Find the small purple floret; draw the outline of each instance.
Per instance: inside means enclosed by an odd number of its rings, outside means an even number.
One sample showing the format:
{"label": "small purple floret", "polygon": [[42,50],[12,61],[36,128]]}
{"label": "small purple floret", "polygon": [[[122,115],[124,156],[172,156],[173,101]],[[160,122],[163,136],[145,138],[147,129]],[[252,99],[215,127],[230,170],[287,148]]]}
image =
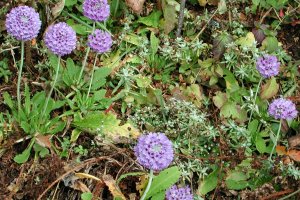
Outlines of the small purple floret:
{"label": "small purple floret", "polygon": [[188,186],[179,188],[175,185],[172,186],[172,187],[167,190],[166,195],[166,199],[169,200],[193,200],[193,194],[191,192],[190,188]]}
{"label": "small purple floret", "polygon": [[33,8],[26,6],[20,6],[15,8],[14,8],[7,14],[6,23],[5,21],[6,28],[8,33],[17,39],[17,40],[26,41],[33,39],[37,36],[40,30],[42,24],[39,15]]}
{"label": "small purple floret", "polygon": [[110,49],[112,45],[112,39],[110,33],[97,29],[90,35],[89,34],[88,41],[88,45],[90,48],[98,53],[104,53],[110,50]]}
{"label": "small purple floret", "polygon": [[285,119],[289,120],[293,119],[297,117],[298,112],[295,105],[292,101],[286,99],[280,98],[274,100],[273,101],[269,106],[268,111],[269,115],[270,115],[276,119]]}
{"label": "small purple floret", "polygon": [[134,149],[135,154],[139,163],[143,166],[147,168],[152,170],[159,171],[166,168],[170,165],[173,160],[174,156],[174,154],[172,146],[172,142],[162,133],[150,133],[147,135],[143,135],[139,137],[137,144]]}
{"label": "small purple floret", "polygon": [[265,55],[262,57],[258,58],[257,62],[256,63],[256,67],[260,74],[265,78],[267,78],[278,75],[280,66],[280,62],[278,60],[276,56],[270,55]]}
{"label": "small purple floret", "polygon": [[61,22],[54,25],[51,25],[46,32],[44,40],[46,45],[53,53],[57,55],[62,56],[69,54],[75,49],[77,40],[75,31],[68,25],[63,22]]}
{"label": "small purple floret", "polygon": [[83,3],[83,14],[90,19],[96,21],[103,21],[107,20],[110,14],[110,7],[107,1],[108,0],[85,0]]}

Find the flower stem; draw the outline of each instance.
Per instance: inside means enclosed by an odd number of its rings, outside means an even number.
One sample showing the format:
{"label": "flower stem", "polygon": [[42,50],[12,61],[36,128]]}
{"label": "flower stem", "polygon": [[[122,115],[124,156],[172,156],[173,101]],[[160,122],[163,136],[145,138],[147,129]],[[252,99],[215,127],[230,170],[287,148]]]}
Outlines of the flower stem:
{"label": "flower stem", "polygon": [[58,62],[56,70],[56,72],[53,84],[52,85],[49,93],[45,103],[42,115],[41,119],[42,118],[43,118],[47,109],[48,104],[50,99],[56,83],[57,81],[59,71],[60,65],[61,56],[58,57]]}
{"label": "flower stem", "polygon": [[280,121],[277,133],[274,143],[272,150],[269,157],[269,160],[271,160],[272,156],[273,153],[277,144],[278,138],[279,140],[279,135],[281,130],[281,126],[282,124],[281,119]]}
{"label": "flower stem", "polygon": [[94,73],[95,69],[96,62],[97,60],[98,54],[96,54],[93,66],[91,77],[88,90],[87,94],[87,98],[88,98],[90,93],[91,87],[93,80]]}
{"label": "flower stem", "polygon": [[146,188],[140,200],[144,200],[145,199],[148,192],[151,186],[153,178],[153,171],[151,168],[149,175],[149,180]]}
{"label": "flower stem", "polygon": [[[80,81],[85,67],[87,60],[90,50],[90,47],[88,46],[85,57],[84,58],[84,59],[80,73],[77,81],[77,83],[78,85]],[[93,23],[92,34],[93,34],[95,30],[95,22]]]}
{"label": "flower stem", "polygon": [[19,69],[18,77],[17,86],[17,94],[18,108],[19,113],[21,109],[21,102],[20,87],[22,75],[22,72],[24,60],[24,41],[21,41],[21,61]]}
{"label": "flower stem", "polygon": [[[253,103],[256,104],[256,101],[259,89],[262,81],[262,77],[261,77],[258,84],[255,94],[254,98]],[[249,122],[251,122],[252,116],[253,114],[253,110],[255,109],[252,109],[250,115]]]}

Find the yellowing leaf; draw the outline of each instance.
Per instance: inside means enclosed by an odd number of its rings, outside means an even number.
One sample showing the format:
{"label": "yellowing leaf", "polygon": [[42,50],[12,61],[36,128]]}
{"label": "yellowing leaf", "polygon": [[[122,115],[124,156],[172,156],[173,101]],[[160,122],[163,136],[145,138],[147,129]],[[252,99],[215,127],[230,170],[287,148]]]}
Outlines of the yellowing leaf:
{"label": "yellowing leaf", "polygon": [[278,92],[279,88],[279,84],[277,83],[275,78],[273,77],[267,81],[265,85],[263,85],[261,90],[260,97],[263,99],[268,99],[274,97]]}
{"label": "yellowing leaf", "polygon": [[115,199],[127,200],[126,199],[125,197],[122,193],[115,181],[111,175],[103,175],[102,179],[109,189],[109,190]]}
{"label": "yellowing leaf", "polygon": [[255,37],[253,33],[252,32],[248,32],[246,36],[244,37],[239,38],[237,42],[237,44],[241,46],[243,48],[249,48],[255,46]]}

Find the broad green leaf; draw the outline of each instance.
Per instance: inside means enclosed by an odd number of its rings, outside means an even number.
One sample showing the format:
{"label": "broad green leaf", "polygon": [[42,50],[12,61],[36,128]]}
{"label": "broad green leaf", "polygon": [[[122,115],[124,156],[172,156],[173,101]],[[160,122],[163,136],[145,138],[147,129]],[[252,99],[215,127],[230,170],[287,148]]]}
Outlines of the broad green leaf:
{"label": "broad green leaf", "polygon": [[164,21],[163,26],[164,32],[165,34],[169,34],[175,27],[175,25],[177,22],[178,21],[176,11],[176,7],[178,4],[178,2],[174,2],[177,4],[169,4],[164,1],[162,2],[163,8]]}
{"label": "broad green leaf", "polygon": [[161,200],[165,199],[165,192],[161,192],[159,193],[158,193],[152,196],[151,200]]}
{"label": "broad green leaf", "polygon": [[246,174],[240,171],[233,171],[232,173],[231,171],[227,177],[225,182],[228,189],[236,190],[240,190],[246,188],[248,185],[247,179],[249,178]]}
{"label": "broad green leaf", "polygon": [[151,32],[150,39],[151,48],[151,52],[152,54],[156,54],[158,50],[160,40],[155,36],[154,32]]}
{"label": "broad green leaf", "polygon": [[65,6],[70,7],[76,4],[77,4],[77,0],[65,0]]}
{"label": "broad green leaf", "polygon": [[162,12],[160,11],[153,11],[151,14],[145,17],[143,17],[139,18],[137,22],[144,24],[151,27],[158,28],[160,18],[162,14]]}
{"label": "broad green leaf", "polygon": [[200,184],[199,189],[198,187],[198,191],[200,192],[200,194],[204,195],[211,191],[215,189],[217,185],[219,177],[219,169],[216,169],[206,177],[204,179]]}
{"label": "broad green leaf", "polygon": [[93,196],[94,195],[90,192],[85,192],[81,194],[81,199],[84,200],[92,200]]}
{"label": "broad green leaf", "polygon": [[152,81],[151,82],[151,78],[139,75],[136,77],[135,78],[136,82],[138,86],[138,87],[142,88],[146,88],[150,86],[148,85],[150,85]]}
{"label": "broad green leaf", "polygon": [[265,153],[267,148],[265,140],[260,136],[259,135],[256,137],[255,146],[256,144],[256,148],[261,154]]}
{"label": "broad green leaf", "polygon": [[274,52],[278,49],[279,45],[279,43],[276,37],[270,36],[271,37],[267,37],[263,40],[262,45],[262,49],[266,49],[269,53],[273,53]]}
{"label": "broad green leaf", "polygon": [[94,75],[93,82],[92,80],[92,85],[91,89],[94,90],[95,90],[105,85],[106,81],[106,77],[111,73],[112,69],[107,67],[102,67],[100,68],[96,70],[95,69]]}
{"label": "broad green leaf", "polygon": [[25,163],[28,159],[30,155],[30,153],[35,141],[33,140],[35,139],[31,139],[29,146],[20,154],[19,154],[14,157],[14,161],[19,164],[21,164]]}
{"label": "broad green leaf", "polygon": [[221,107],[220,111],[220,115],[226,118],[233,117],[238,115],[238,110],[237,112],[236,104],[233,102],[227,102]]}
{"label": "broad green leaf", "polygon": [[159,175],[154,178],[151,186],[146,196],[146,199],[148,199],[153,196],[171,187],[171,186],[177,182],[180,177],[181,174],[178,167],[176,166],[174,166],[166,169],[160,172]]}
{"label": "broad green leaf", "polygon": [[272,79],[267,80],[266,84],[262,85],[260,96],[263,99],[269,99],[273,97],[278,93],[279,89],[279,85],[276,81],[275,77],[270,78]]}

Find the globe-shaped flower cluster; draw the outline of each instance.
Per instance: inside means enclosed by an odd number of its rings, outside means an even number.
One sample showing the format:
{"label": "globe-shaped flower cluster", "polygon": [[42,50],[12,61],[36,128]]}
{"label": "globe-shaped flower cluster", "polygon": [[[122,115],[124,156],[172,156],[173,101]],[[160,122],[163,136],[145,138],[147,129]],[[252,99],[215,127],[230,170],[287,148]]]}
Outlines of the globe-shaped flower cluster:
{"label": "globe-shaped flower cluster", "polygon": [[83,14],[90,19],[96,21],[103,21],[107,20],[110,14],[110,7],[107,1],[108,0],[85,0],[83,3]]}
{"label": "globe-shaped flower cluster", "polygon": [[270,55],[265,55],[262,57],[258,58],[257,62],[256,63],[256,67],[259,72],[264,78],[268,78],[274,76],[275,76],[279,73],[280,63],[277,58],[276,56]]}
{"label": "globe-shaped flower cluster", "polygon": [[171,188],[166,191],[166,199],[169,200],[193,200],[193,194],[191,192],[190,188],[188,186],[184,187],[182,187],[180,188],[175,185],[174,184]]}
{"label": "globe-shaped flower cluster", "polygon": [[293,119],[297,117],[298,112],[295,105],[292,101],[286,99],[280,98],[274,100],[273,101],[269,106],[268,111],[269,115],[273,116],[276,119],[289,119],[287,120]]}
{"label": "globe-shaped flower cluster", "polygon": [[26,6],[18,6],[20,7],[13,8],[7,15],[6,21],[5,23],[7,31],[7,32],[18,40],[25,41],[31,40],[37,36],[41,27],[41,21],[39,15],[33,8]]}
{"label": "globe-shaped flower cluster", "polygon": [[142,135],[138,140],[138,142],[134,149],[138,162],[143,166],[149,169],[157,171],[161,170],[168,167],[172,161],[174,157],[174,154],[172,146],[172,142],[162,133],[150,133],[146,135]]}
{"label": "globe-shaped flower cluster", "polygon": [[62,56],[69,54],[75,49],[77,40],[75,31],[68,25],[63,22],[61,22],[54,25],[51,25],[46,32],[44,40],[46,45],[53,53],[57,55]]}
{"label": "globe-shaped flower cluster", "polygon": [[98,53],[103,53],[109,51],[112,45],[112,39],[110,33],[97,29],[93,33],[88,36],[88,45],[90,48]]}

